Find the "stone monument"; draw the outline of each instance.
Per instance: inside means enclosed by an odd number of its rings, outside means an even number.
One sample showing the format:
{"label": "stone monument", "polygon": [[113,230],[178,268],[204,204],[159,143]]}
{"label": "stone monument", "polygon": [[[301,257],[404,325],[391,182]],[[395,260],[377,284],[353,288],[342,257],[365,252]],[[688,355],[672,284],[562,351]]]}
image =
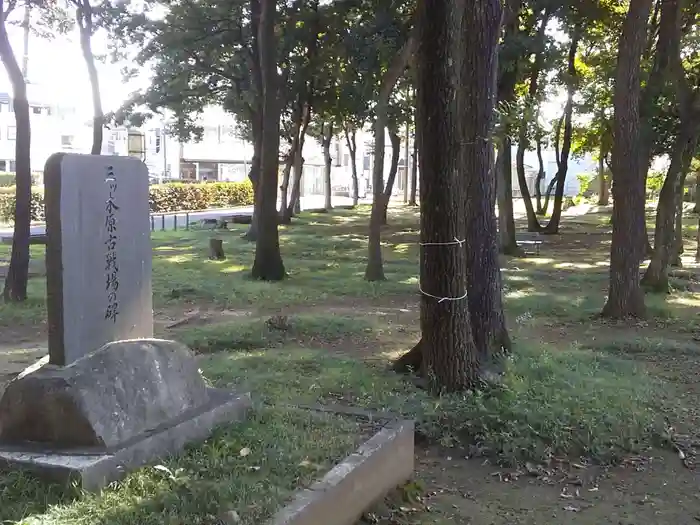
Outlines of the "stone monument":
{"label": "stone monument", "polygon": [[78,477],[84,489],[96,490],[146,462],[179,451],[189,442],[205,439],[216,425],[243,418],[250,407],[250,395],[206,386],[191,351],[175,341],[153,339],[150,234],[147,167],[133,157],[98,156],[57,153],[48,158],[45,169],[47,307],[49,331],[49,357],[24,371],[8,385],[0,402],[0,464],[14,468],[29,468],[58,479]]}

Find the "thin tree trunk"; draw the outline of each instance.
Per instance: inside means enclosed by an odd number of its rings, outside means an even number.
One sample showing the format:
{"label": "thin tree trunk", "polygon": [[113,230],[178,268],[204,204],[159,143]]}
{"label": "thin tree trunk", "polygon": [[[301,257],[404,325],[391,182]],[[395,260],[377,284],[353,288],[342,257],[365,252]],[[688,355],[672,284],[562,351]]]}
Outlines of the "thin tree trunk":
{"label": "thin tree trunk", "polygon": [[[409,206],[417,206],[418,180],[418,168],[419,158],[418,133],[416,130],[414,137],[413,149],[411,167],[411,184],[409,202]],[[416,117],[415,122],[415,126],[417,130],[418,123]]]}
{"label": "thin tree trunk", "polygon": [[552,215],[548,224],[542,231],[545,234],[556,234],[559,232],[566,178],[568,170],[568,161],[570,153],[572,140],[572,125],[574,96],[576,89],[576,66],[575,62],[580,36],[580,29],[575,27],[569,48],[567,71],[567,100],[564,113],[564,131],[561,152],[559,156],[555,193]]}
{"label": "thin tree trunk", "polygon": [[254,151],[248,176],[253,187],[254,203],[250,226],[243,236],[245,240],[253,242],[257,241],[258,223],[259,214],[257,204],[258,199],[262,152],[262,126],[261,115],[259,112],[251,110],[251,124],[253,139],[253,145]]}
{"label": "thin tree trunk", "polygon": [[498,219],[500,243],[500,249],[503,254],[513,256],[520,257],[524,255],[523,251],[517,244],[513,205],[512,190],[512,165],[511,156],[512,146],[510,138],[507,136],[504,138],[496,160],[496,166],[497,182],[496,186],[498,201]]}
{"label": "thin tree trunk", "polygon": [[311,114],[311,108],[309,104],[305,104],[302,113],[301,125],[297,131],[298,137],[293,162],[293,168],[292,189],[285,207],[282,208],[282,222],[286,224],[290,223],[293,216],[301,212],[300,202],[301,188],[303,172],[303,151],[307,130],[310,122]]}
{"label": "thin tree trunk", "polygon": [[683,225],[683,197],[682,193],[684,188],[685,176],[684,176],[680,187],[681,194],[678,200],[678,205],[676,210],[675,223],[675,231],[673,249],[670,263],[671,267],[682,268],[682,256],[684,252]]}
{"label": "thin tree trunk", "polygon": [[648,163],[638,155],[642,139],[640,131],[640,86],[641,58],[646,41],[648,23],[652,0],[631,0],[619,44],[613,99],[614,106],[613,135],[615,139],[612,150],[613,194],[612,235],[609,290],[607,301],[602,312],[603,316],[613,318],[640,317],[645,315],[644,295],[640,286],[639,266],[643,256],[645,208],[645,168]]}
{"label": "thin tree trunk", "polygon": [[78,0],[79,4],[76,10],[76,18],[80,35],[80,45],[83,56],[88,72],[91,89],[93,108],[93,138],[91,154],[96,155],[100,155],[102,151],[104,118],[102,106],[99,78],[92,49],[91,42],[93,31],[93,16],[92,7],[89,0]]}
{"label": "thin tree trunk", "polygon": [[260,11],[258,30],[260,42],[260,62],[262,75],[263,95],[263,149],[259,197],[257,202],[259,213],[258,222],[259,232],[252,272],[253,277],[261,280],[276,281],[284,278],[285,270],[280,251],[278,228],[277,197],[279,154],[280,108],[279,101],[275,30],[276,4],[275,0],[252,0],[251,4],[259,3]]}
{"label": "thin tree trunk", "polygon": [[284,160],[284,167],[282,173],[282,182],[280,186],[280,207],[279,211],[281,224],[289,224],[291,221],[291,216],[286,211],[291,207],[288,205],[289,193],[289,187],[292,168],[297,158],[298,140],[298,129],[294,131],[295,136],[293,137],[292,142]]}
{"label": "thin tree trunk", "polygon": [[[411,122],[407,121],[405,126],[404,149],[404,168],[402,180],[403,182],[403,200],[404,204],[408,204],[409,192],[409,167],[410,159],[409,161],[410,149],[410,123]],[[407,94],[410,95],[410,89]]]}
{"label": "thin tree trunk", "polygon": [[696,263],[700,263],[700,215],[698,218],[698,227],[696,233],[696,248],[695,261]]}
{"label": "thin tree trunk", "polygon": [[357,159],[356,155],[357,151],[356,140],[356,133],[355,129],[349,130],[347,124],[344,128],[345,137],[348,148],[350,159],[352,179],[352,184],[353,188],[352,192],[353,206],[357,206],[359,202],[359,184],[357,166]]}
{"label": "thin tree trunk", "polygon": [[[521,195],[526,209],[528,229],[529,232],[539,232],[541,228],[534,209],[525,174],[524,158],[527,147],[527,135],[529,123],[528,115],[524,114],[521,120],[518,137],[518,147],[516,153],[516,168]],[[530,72],[528,94],[528,103],[534,103],[539,89],[539,84],[538,80],[542,67],[544,59],[545,29],[552,13],[550,9],[547,9],[543,16],[536,38],[536,43],[538,47],[534,54],[535,58]]]}
{"label": "thin tree trunk", "polygon": [[605,161],[606,151],[605,153],[603,138],[601,137],[600,150],[598,164],[598,182],[599,186],[598,197],[598,206],[609,206],[609,189],[608,182],[606,178]]}
{"label": "thin tree trunk", "polygon": [[414,30],[401,51],[395,57],[383,78],[375,108],[375,124],[374,128],[375,144],[375,155],[373,171],[373,201],[369,227],[368,260],[364,278],[369,281],[380,281],[385,279],[381,249],[382,203],[384,185],[383,180],[383,175],[385,147],[385,132],[388,120],[389,99],[395,85],[407,65],[416,45]]}
{"label": "thin tree trunk", "polygon": [[536,203],[536,215],[543,216],[545,215],[545,210],[542,205],[542,189],[541,187],[542,183],[545,179],[546,175],[543,158],[541,141],[538,138],[536,145],[536,149],[538,160],[538,173],[535,182],[535,186],[534,190]]}
{"label": "thin tree trunk", "polygon": [[[695,127],[695,122],[685,122],[675,142],[669,167],[659,195],[656,217],[653,254],[641,282],[644,287],[655,293],[669,293],[668,268],[676,258],[678,249],[677,242],[677,223],[679,214],[682,228],[682,192],[685,175],[690,167],[697,142],[697,135],[688,127]],[[682,230],[680,240],[682,246]]]}
{"label": "thin tree trunk", "polygon": [[330,212],[332,209],[332,160],[330,152],[330,148],[333,136],[333,127],[332,123],[326,123],[324,126],[323,144],[324,164],[324,207],[325,211]]}
{"label": "thin tree trunk", "polygon": [[663,34],[667,39],[663,44],[666,51],[666,69],[670,73],[679,103],[680,115],[680,130],[673,148],[670,165],[659,196],[654,237],[654,251],[649,265],[642,280],[642,284],[653,291],[661,293],[669,293],[668,266],[674,262],[680,262],[679,246],[682,248],[682,221],[682,199],[684,183],[697,147],[700,127],[696,122],[698,115],[696,111],[695,95],[691,87],[682,64],[681,41],[683,4],[678,0],[667,0],[662,3],[660,24],[667,32]]}
{"label": "thin tree trunk", "polygon": [[388,206],[393,192],[393,188],[398,170],[398,165],[401,145],[400,138],[396,129],[394,128],[390,128],[389,135],[392,148],[392,154],[390,168],[386,186],[383,193],[382,214],[382,224],[387,225]]}
{"label": "thin tree trunk", "polygon": [[0,1],[0,56],[13,89],[13,105],[16,129],[15,151],[16,173],[14,231],[9,269],[4,284],[3,297],[5,301],[18,302],[25,301],[27,297],[31,211],[31,170],[30,155],[31,137],[29,107],[25,80],[17,61],[7,34],[6,22],[2,14],[5,9],[4,2]]}

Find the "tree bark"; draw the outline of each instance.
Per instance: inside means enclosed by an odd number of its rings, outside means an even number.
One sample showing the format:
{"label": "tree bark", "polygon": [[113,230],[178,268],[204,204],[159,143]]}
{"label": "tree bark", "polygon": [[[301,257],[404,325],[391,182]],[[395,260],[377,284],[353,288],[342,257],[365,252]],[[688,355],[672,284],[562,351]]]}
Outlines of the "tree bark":
{"label": "tree bark", "polygon": [[31,139],[30,118],[26,84],[10,43],[3,13],[5,9],[4,2],[0,0],[0,58],[5,68],[13,90],[13,105],[16,129],[15,151],[16,173],[14,231],[9,269],[4,284],[3,297],[6,302],[20,302],[27,300],[28,269],[29,263],[31,208],[31,170],[30,153]]}
{"label": "tree bark", "polygon": [[390,128],[389,134],[392,151],[391,163],[386,185],[383,192],[382,213],[382,226],[387,224],[388,207],[393,191],[393,189],[398,170],[398,165],[400,154],[400,150],[401,146],[400,139],[398,132],[395,128]]}
{"label": "tree bark", "polygon": [[104,116],[102,105],[99,78],[92,49],[91,42],[93,31],[93,16],[92,7],[89,0],[78,0],[78,6],[76,9],[76,19],[79,30],[81,51],[87,68],[90,82],[93,108],[93,138],[91,150],[91,155],[100,155],[102,151],[103,136]]}
{"label": "tree bark", "polygon": [[[243,238],[251,242],[257,242],[258,236],[259,210],[258,205],[260,190],[261,166],[263,150],[263,85],[260,58],[259,34],[258,30],[253,30],[251,41],[251,53],[252,57],[251,64],[253,99],[248,105],[253,142],[253,156],[248,176],[252,183],[254,202],[251,223]],[[260,0],[251,0],[251,26],[257,29],[260,17]]]}
{"label": "tree bark", "polygon": [[373,174],[373,201],[369,227],[368,260],[364,278],[369,281],[380,281],[385,279],[381,249],[382,202],[384,186],[383,175],[385,147],[385,132],[388,120],[389,99],[394,87],[407,65],[416,45],[416,39],[413,30],[403,48],[394,58],[382,80],[375,108],[375,123],[374,127],[375,147]]}
{"label": "tree bark", "polygon": [[254,203],[250,226],[243,236],[246,241],[255,242],[257,239],[258,223],[259,211],[256,203],[258,199],[262,151],[262,124],[260,112],[251,111],[251,126],[252,130],[254,151],[248,176],[253,188]]}
{"label": "tree bark", "polygon": [[278,228],[277,199],[279,148],[280,107],[279,102],[275,28],[276,8],[275,0],[252,0],[251,4],[259,3],[260,9],[259,25],[260,57],[263,91],[263,145],[259,197],[256,203],[259,209],[258,226],[259,230],[252,272],[254,278],[263,280],[276,281],[284,278],[285,270],[280,251]]}
{"label": "tree bark", "polygon": [[325,123],[323,126],[323,135],[322,142],[324,161],[324,210],[329,213],[332,209],[332,158],[330,152],[330,148],[333,136],[333,127],[332,123]]}
{"label": "tree bark", "polygon": [[[512,182],[512,150],[511,127],[506,119],[501,132],[501,143],[496,161],[496,188],[498,207],[498,218],[500,245],[500,251],[506,255],[521,257],[525,255],[523,250],[519,248],[517,244],[514,218]],[[509,66],[501,68],[498,81],[498,104],[511,104],[515,99],[515,93],[519,73],[518,60],[511,56]],[[504,41],[512,42],[518,38],[519,30],[519,10],[521,6],[519,2],[506,2],[506,10],[504,14]],[[503,46],[501,53],[505,53],[508,48]]]}
{"label": "tree bark", "polygon": [[497,181],[496,186],[498,201],[498,219],[500,243],[500,251],[506,255],[519,257],[524,256],[524,252],[517,244],[512,193],[512,158],[511,156],[512,146],[510,138],[507,135],[503,140],[501,148],[499,150],[496,162],[496,171]]}
{"label": "tree bark", "polygon": [[564,130],[556,177],[556,184],[552,215],[547,225],[541,232],[545,234],[558,234],[561,217],[566,178],[568,170],[568,162],[571,148],[572,138],[572,125],[574,97],[576,89],[576,65],[575,61],[580,37],[580,31],[578,27],[574,29],[569,49],[567,71],[567,100],[564,113]]}
{"label": "tree bark", "polygon": [[462,15],[463,3],[437,0],[426,0],[418,4],[418,24],[420,37],[417,78],[420,121],[421,251],[420,260],[421,310],[421,370],[423,375],[430,379],[434,391],[459,391],[477,385],[479,367],[477,350],[474,341],[467,298],[467,251],[462,244],[455,242],[466,238],[466,189],[465,170],[460,161],[460,144],[456,126],[460,114],[456,114],[453,53],[461,55],[466,51],[459,48],[462,38],[454,33],[453,17]]}
{"label": "tree bark", "polygon": [[510,351],[510,340],[507,330],[503,308],[501,271],[499,263],[495,211],[494,149],[491,140],[494,118],[498,65],[498,47],[502,10],[500,0],[483,0],[480,7],[473,8],[467,0],[461,0],[463,30],[460,48],[467,51],[461,62],[457,59],[459,84],[457,99],[459,139],[462,144],[460,162],[466,182],[466,218],[468,303],[474,340],[477,349],[481,375],[489,371],[493,365],[501,363],[501,358]]}
{"label": "tree bark", "polygon": [[680,189],[681,193],[675,215],[675,231],[673,249],[670,263],[671,267],[682,268],[682,256],[684,252],[683,227],[683,202],[682,195],[685,180],[682,180]]}
{"label": "tree bark", "polygon": [[352,179],[352,184],[353,188],[352,191],[353,207],[357,206],[359,202],[359,184],[357,166],[357,160],[356,131],[354,128],[350,129],[346,124],[344,130],[345,137],[348,148],[350,160]]}
{"label": "tree bark", "polygon": [[612,236],[608,300],[602,310],[602,316],[613,318],[640,317],[645,315],[644,295],[640,286],[639,266],[643,257],[645,210],[645,168],[649,162],[638,155],[642,140],[640,126],[640,86],[641,58],[645,45],[652,0],[631,0],[619,44],[613,99],[614,108],[613,133],[615,139],[612,149],[613,192]]}

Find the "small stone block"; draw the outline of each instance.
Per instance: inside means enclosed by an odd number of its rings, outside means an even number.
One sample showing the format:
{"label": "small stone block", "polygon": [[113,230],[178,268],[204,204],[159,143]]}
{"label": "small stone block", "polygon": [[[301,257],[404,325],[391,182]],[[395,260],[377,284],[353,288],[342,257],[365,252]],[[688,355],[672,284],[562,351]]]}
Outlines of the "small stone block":
{"label": "small stone block", "polygon": [[394,488],[408,480],[412,475],[414,467],[414,423],[410,421],[396,421],[386,426],[361,446],[352,454],[309,488],[298,492],[292,502],[275,515],[268,525],[354,525],[366,509]]}

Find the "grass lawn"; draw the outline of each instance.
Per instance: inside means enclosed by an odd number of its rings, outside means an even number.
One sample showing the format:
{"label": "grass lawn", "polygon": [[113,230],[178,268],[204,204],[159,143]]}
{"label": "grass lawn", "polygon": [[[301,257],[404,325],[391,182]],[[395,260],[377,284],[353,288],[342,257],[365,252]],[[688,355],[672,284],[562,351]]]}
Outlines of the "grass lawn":
{"label": "grass lawn", "polygon": [[[212,382],[251,390],[258,406],[251,420],[222,430],[205,444],[156,467],[146,467],[97,496],[51,487],[19,474],[0,475],[0,519],[10,523],[221,524],[220,509],[236,511],[243,523],[261,523],[295,488],[308,482],[348,453],[367,430],[356,420],[291,408],[292,404],[344,404],[416,418],[420,436],[416,476],[427,485],[423,499],[380,507],[369,522],[410,524],[613,523],[690,523],[700,512],[700,500],[683,485],[694,479],[693,461],[700,395],[700,309],[700,273],[692,266],[674,274],[672,296],[647,296],[650,318],[638,323],[606,323],[595,316],[604,303],[610,235],[607,214],[565,217],[560,236],[547,237],[540,256],[503,260],[506,306],[515,347],[503,385],[491,391],[433,398],[407,380],[387,372],[388,361],[413,345],[418,337],[418,221],[414,209],[394,208],[383,235],[386,283],[364,282],[368,209],[363,207],[326,214],[306,214],[281,231],[282,254],[290,277],[281,283],[255,282],[248,277],[255,247],[241,240],[244,225],[222,233],[227,260],[208,261],[209,230],[154,233],[153,287],[157,335],[183,341],[198,353],[203,372]],[[0,305],[0,343],[8,351],[19,344],[32,345],[45,339],[43,279],[31,279],[31,300],[21,307]],[[686,230],[689,254],[697,225],[691,217]]]}

